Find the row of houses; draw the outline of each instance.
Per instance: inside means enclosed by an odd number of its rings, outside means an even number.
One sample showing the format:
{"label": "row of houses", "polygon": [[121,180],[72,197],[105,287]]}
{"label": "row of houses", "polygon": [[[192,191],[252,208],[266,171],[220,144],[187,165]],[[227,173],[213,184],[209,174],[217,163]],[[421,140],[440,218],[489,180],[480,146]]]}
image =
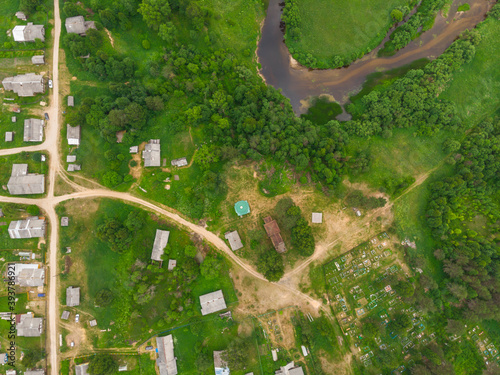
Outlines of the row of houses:
{"label": "row of houses", "polygon": [[[17,25],[12,30],[12,35],[15,42],[34,42],[38,39],[45,42],[45,29],[43,25],[36,25],[29,21],[26,25]],[[95,22],[93,21],[85,21],[84,16],[77,16],[75,17],[70,17],[66,19],[65,24],[66,30],[68,34],[73,33],[78,34],[82,36],[86,35],[87,30],[91,29],[96,29]]]}

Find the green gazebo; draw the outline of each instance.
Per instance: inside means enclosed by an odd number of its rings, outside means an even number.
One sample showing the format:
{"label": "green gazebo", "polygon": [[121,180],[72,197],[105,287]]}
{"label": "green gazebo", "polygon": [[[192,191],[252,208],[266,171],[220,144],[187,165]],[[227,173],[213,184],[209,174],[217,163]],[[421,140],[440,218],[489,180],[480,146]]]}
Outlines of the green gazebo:
{"label": "green gazebo", "polygon": [[250,209],[249,205],[247,201],[239,201],[235,204],[234,209],[235,207],[235,212],[241,217],[249,213],[250,213]]}

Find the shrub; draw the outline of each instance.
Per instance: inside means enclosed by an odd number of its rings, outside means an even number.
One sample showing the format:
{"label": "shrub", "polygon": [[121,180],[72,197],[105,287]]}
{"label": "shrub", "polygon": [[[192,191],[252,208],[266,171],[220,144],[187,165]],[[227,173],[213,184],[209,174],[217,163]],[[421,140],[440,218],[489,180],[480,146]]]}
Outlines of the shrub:
{"label": "shrub", "polygon": [[147,40],[143,40],[142,42],[142,46],[145,50],[149,50],[151,47],[151,45],[149,41]]}

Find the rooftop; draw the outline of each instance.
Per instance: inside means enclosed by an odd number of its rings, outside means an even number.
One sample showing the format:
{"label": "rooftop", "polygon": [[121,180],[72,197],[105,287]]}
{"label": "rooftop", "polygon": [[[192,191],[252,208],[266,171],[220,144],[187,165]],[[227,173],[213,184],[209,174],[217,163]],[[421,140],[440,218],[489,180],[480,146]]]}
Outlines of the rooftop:
{"label": "rooftop", "polygon": [[250,213],[250,209],[249,205],[247,201],[238,201],[235,205],[234,207],[236,212],[240,217],[249,213]]}
{"label": "rooftop", "polygon": [[61,319],[66,320],[68,320],[70,315],[70,312],[66,310],[64,311],[63,312],[61,316]]}
{"label": "rooftop", "polygon": [[13,28],[12,33],[15,42],[34,42],[37,38],[44,42],[45,30],[43,25],[34,25],[31,21],[26,25],[18,25]]}
{"label": "rooftop", "polygon": [[41,336],[42,330],[43,319],[34,317],[33,313],[29,312],[29,313],[17,315],[16,318],[16,322],[17,336],[24,337],[37,337]]}
{"label": "rooftop", "polygon": [[150,140],[148,144],[146,144],[143,152],[144,166],[147,167],[159,167],[161,164],[161,153],[160,140],[156,139],[157,140]]}
{"label": "rooftop", "polygon": [[43,55],[36,55],[32,57],[32,64],[38,65],[46,63]]}
{"label": "rooftop", "polygon": [[76,17],[72,17],[66,18],[65,25],[68,34],[71,33],[75,33],[81,35],[85,35],[87,30],[90,28],[96,29],[95,23],[92,21],[85,21],[83,16],[74,16]]}
{"label": "rooftop", "polygon": [[43,77],[34,73],[28,73],[28,74],[13,76],[15,77],[6,77],[2,82],[5,90],[9,90],[13,91],[17,94],[22,97],[34,96],[35,94],[44,92],[44,88]]}
{"label": "rooftop", "polygon": [[322,223],[322,213],[313,212],[312,215],[312,223]]}
{"label": "rooftop", "polygon": [[24,142],[41,142],[43,139],[43,132],[44,122],[43,120],[30,118],[24,120],[24,139],[23,137]]}
{"label": "rooftop", "polygon": [[61,217],[61,226],[66,227],[69,225],[69,218],[67,217]]}
{"label": "rooftop", "polygon": [[45,373],[44,369],[36,369],[34,370],[28,370],[24,372],[24,375],[44,375]]}
{"label": "rooftop", "polygon": [[75,171],[80,171],[81,169],[81,165],[77,164],[69,164],[67,170],[68,171],[72,172]]}
{"label": "rooftop", "polygon": [[176,260],[172,259],[169,259],[168,264],[168,270],[171,271],[175,268],[177,263]]}
{"label": "rooftop", "polygon": [[16,263],[11,265],[14,269],[14,283],[22,287],[34,287],[43,286],[44,282],[45,273],[43,268],[40,268],[40,264],[22,263]]}
{"label": "rooftop", "polygon": [[265,223],[264,227],[268,236],[271,240],[277,252],[281,253],[286,252],[286,248],[283,240],[280,233],[280,229],[276,221],[269,216],[263,219]]}
{"label": "rooftop", "polygon": [[5,142],[12,142],[13,138],[13,132],[6,132],[5,135]]}
{"label": "rooftop", "polygon": [[87,363],[83,363],[85,364],[76,365],[75,368],[75,375],[89,375],[88,370],[89,364]]}
{"label": "rooftop", "polygon": [[221,289],[217,291],[200,296],[201,311],[202,315],[205,315],[219,311],[227,308],[222,291]]}
{"label": "rooftop", "polygon": [[74,97],[72,96],[68,96],[67,100],[67,104],[69,107],[73,107],[74,105]]}
{"label": "rooftop", "polygon": [[32,238],[37,238],[44,237],[45,233],[45,220],[37,217],[31,217],[25,220],[11,221],[8,228],[9,237],[13,239]]}
{"label": "rooftop", "polygon": [[225,351],[215,351],[213,352],[214,362],[215,374],[218,375],[228,375],[230,374],[230,370],[228,367],[227,362],[222,359],[222,355],[223,355]]}
{"label": "rooftop", "polygon": [[175,159],[171,161],[171,165],[174,166],[180,167],[187,166],[188,164],[186,157],[181,158]]}
{"label": "rooftop", "polygon": [[275,371],[275,375],[305,375],[301,366],[295,366],[294,362],[292,361],[285,366],[281,366],[279,370]]}
{"label": "rooftop", "polygon": [[161,337],[156,338],[158,356],[156,362],[158,366],[160,375],[175,375],[178,373],[176,361],[177,359],[174,354],[174,344],[172,335]]}
{"label": "rooftop", "polygon": [[75,162],[77,158],[76,159],[76,155],[67,155],[66,161],[69,163],[71,163]]}
{"label": "rooftop", "polygon": [[74,126],[74,127],[69,124],[67,124],[67,136],[68,144],[71,145],[76,145],[78,146],[80,142],[80,125]]}
{"label": "rooftop", "polygon": [[237,231],[231,231],[233,232],[229,232],[225,233],[225,238],[227,239],[232,250],[235,251],[243,247],[240,237]]}
{"label": "rooftop", "polygon": [[153,246],[151,257],[152,260],[158,261],[162,261],[162,255],[164,254],[164,250],[167,244],[168,244],[169,234],[171,232],[157,229]]}
{"label": "rooftop", "polygon": [[70,307],[79,306],[80,304],[80,288],[78,287],[73,287],[71,286],[66,289],[66,305]]}

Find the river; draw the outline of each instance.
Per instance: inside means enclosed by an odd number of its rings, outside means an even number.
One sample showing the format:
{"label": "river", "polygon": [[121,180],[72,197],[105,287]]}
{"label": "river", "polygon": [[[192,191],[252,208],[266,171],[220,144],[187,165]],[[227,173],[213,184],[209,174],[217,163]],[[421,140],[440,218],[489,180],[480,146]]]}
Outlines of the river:
{"label": "river", "polygon": [[[339,104],[344,104],[348,101],[348,97],[360,90],[368,75],[373,73],[397,68],[408,64],[415,60],[425,58],[433,59],[443,53],[462,31],[473,28],[476,24],[483,20],[492,3],[486,0],[469,0],[470,11],[456,13],[460,2],[455,0],[452,5],[447,18],[442,17],[441,12],[437,15],[434,26],[391,57],[377,57],[377,53],[385,41],[371,52],[347,67],[338,69],[314,70],[301,66],[291,57],[285,44],[280,26],[281,14],[280,0],[270,0],[267,13],[257,51],[258,60],[261,65],[260,72],[266,83],[282,91],[283,95],[289,98],[296,114],[306,113],[309,103],[308,99],[324,94],[331,95]],[[345,112],[339,119],[347,119]]]}

